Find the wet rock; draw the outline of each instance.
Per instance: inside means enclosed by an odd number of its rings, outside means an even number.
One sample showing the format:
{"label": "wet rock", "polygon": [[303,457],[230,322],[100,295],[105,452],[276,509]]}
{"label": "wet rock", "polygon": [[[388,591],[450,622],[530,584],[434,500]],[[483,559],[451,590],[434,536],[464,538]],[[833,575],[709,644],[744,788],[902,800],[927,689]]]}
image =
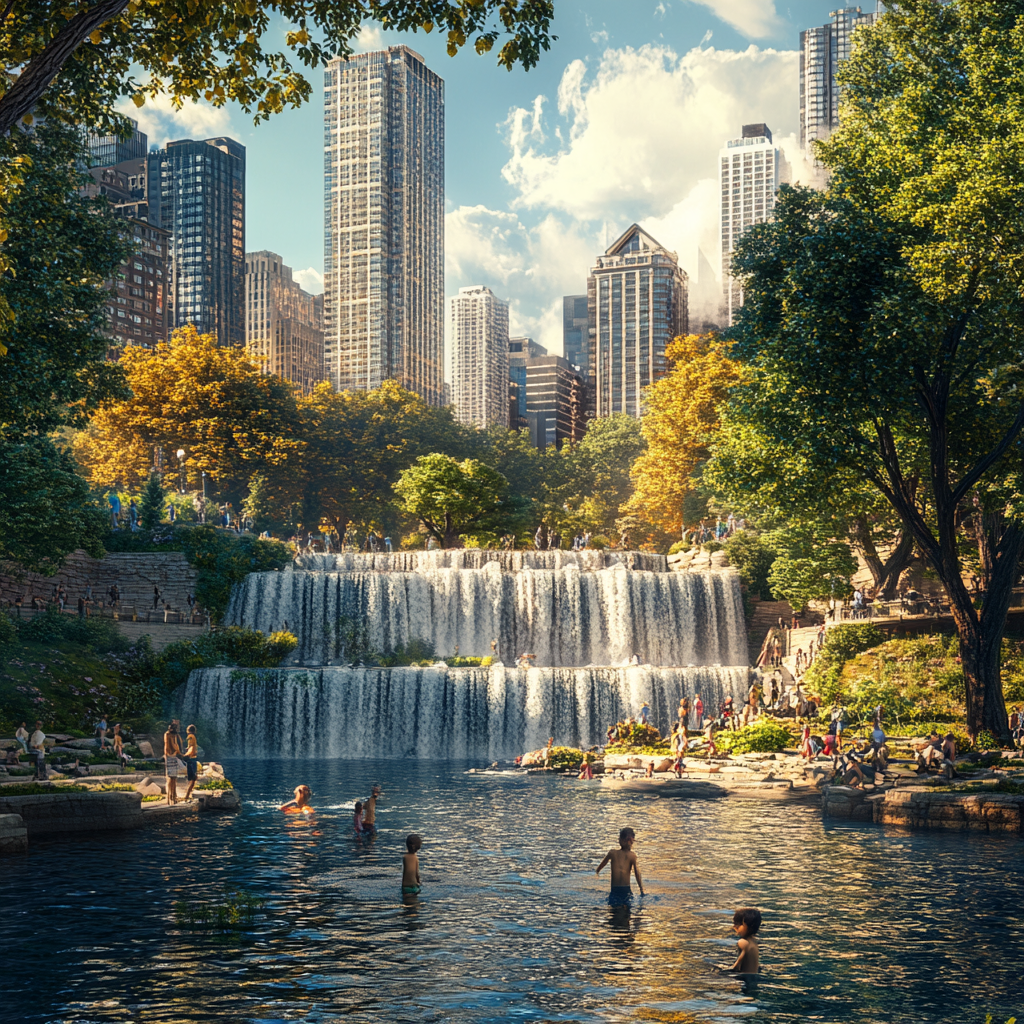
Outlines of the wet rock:
{"label": "wet rock", "polygon": [[147,740],[138,740],[137,745],[143,757],[150,758],[155,756],[152,743]]}

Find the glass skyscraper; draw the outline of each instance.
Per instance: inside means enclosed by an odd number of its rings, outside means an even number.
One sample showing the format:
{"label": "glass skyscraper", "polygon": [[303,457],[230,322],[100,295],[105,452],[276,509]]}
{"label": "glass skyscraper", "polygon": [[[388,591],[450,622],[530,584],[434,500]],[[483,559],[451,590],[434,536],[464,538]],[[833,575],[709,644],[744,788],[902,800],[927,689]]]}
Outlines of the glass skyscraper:
{"label": "glass skyscraper", "polygon": [[670,341],[688,330],[688,281],[675,253],[668,251],[635,223],[597,260],[588,279],[589,387],[585,390],[589,417],[603,417],[620,412],[640,416],[642,389],[664,375],[667,369],[665,351]]}
{"label": "glass skyscraper", "polygon": [[587,294],[563,296],[563,354],[568,363],[575,368],[585,383],[589,378],[589,362],[588,307]]}
{"label": "glass skyscraper", "polygon": [[372,389],[391,377],[435,405],[443,402],[444,206],[444,82],[406,45],[329,62],[324,81],[325,353],[328,376],[337,389]]}
{"label": "glass skyscraper", "polygon": [[174,326],[194,325],[201,333],[215,334],[220,345],[245,345],[246,339],[245,278],[245,147],[231,139],[222,137],[199,141],[187,140],[168,143],[167,148],[149,157],[149,219],[171,232],[171,287]]}
{"label": "glass skyscraper", "polygon": [[147,135],[139,131],[137,123],[134,119],[130,119],[134,127],[132,134],[126,140],[114,135],[99,135],[92,133],[86,134],[86,142],[89,154],[89,167],[106,167],[134,159],[144,159],[147,154]]}

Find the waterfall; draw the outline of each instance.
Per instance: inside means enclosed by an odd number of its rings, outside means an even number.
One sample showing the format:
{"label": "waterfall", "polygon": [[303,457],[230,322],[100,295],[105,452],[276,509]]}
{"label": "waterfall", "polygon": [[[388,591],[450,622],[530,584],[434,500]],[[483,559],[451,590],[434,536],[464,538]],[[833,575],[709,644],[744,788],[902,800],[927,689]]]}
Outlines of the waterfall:
{"label": "waterfall", "polygon": [[747,670],[742,667],[505,668],[452,669],[442,664],[426,668],[346,668],[237,670],[223,667],[193,671],[180,697],[181,719],[209,724],[219,732],[219,743],[237,756],[352,757],[392,756],[505,759],[544,745],[550,735],[560,744],[585,747],[604,743],[607,725],[635,713],[645,700],[651,706],[651,722],[666,733],[682,695],[699,693],[708,708],[717,708],[727,694],[740,701],[746,694]]}
{"label": "waterfall", "polygon": [[[665,556],[634,552],[470,550],[303,555],[284,571],[253,573],[233,589],[225,621],[270,632],[286,628],[298,636],[298,646],[285,668],[260,670],[218,668],[195,670],[177,694],[181,716],[217,733],[224,751],[245,756],[347,757],[396,756],[505,759],[543,745],[551,735],[560,744],[588,747],[603,742],[607,726],[650,704],[652,723],[667,734],[680,698],[700,693],[707,708],[716,710],[726,695],[745,699],[747,683],[745,627],[737,575],[729,570],[695,573],[670,571]],[[452,669],[442,662],[422,668],[352,668],[353,646],[384,655],[414,640],[430,641],[439,659],[454,655],[486,657],[497,643],[495,665],[475,669]],[[536,656],[530,669],[510,668],[524,652]]]}

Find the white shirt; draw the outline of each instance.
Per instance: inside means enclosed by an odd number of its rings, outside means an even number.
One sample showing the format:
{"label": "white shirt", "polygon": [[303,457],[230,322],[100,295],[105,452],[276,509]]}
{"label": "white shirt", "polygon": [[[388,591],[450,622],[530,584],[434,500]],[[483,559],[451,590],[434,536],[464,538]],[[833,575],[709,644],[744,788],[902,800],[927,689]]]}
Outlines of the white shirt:
{"label": "white shirt", "polygon": [[36,749],[43,748],[46,734],[39,730],[33,732],[29,742],[30,746]]}
{"label": "white shirt", "polygon": [[22,740],[27,740],[29,736],[27,730],[23,727],[19,727],[17,730],[15,735],[17,739]]}

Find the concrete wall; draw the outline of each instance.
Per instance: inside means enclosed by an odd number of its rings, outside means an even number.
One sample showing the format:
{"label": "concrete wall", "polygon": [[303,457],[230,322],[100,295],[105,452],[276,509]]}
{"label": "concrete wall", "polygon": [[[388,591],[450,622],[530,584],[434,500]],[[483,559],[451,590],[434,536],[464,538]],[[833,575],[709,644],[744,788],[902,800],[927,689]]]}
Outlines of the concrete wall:
{"label": "concrete wall", "polygon": [[101,830],[117,830],[140,827],[145,823],[142,811],[142,794],[135,792],[67,793],[57,792],[39,795],[5,797],[0,790],[0,815],[21,815],[29,838],[41,835]]}
{"label": "concrete wall", "polygon": [[17,814],[0,814],[0,856],[17,854],[27,852],[28,845],[27,832],[22,818]]}
{"label": "concrete wall", "polygon": [[80,550],[70,555],[58,573],[52,577],[43,577],[32,573],[18,574],[9,566],[0,575],[0,603],[12,602],[21,595],[25,608],[29,607],[33,595],[48,601],[55,584],[64,583],[68,591],[69,607],[76,608],[78,596],[84,596],[87,584],[92,586],[94,600],[106,599],[107,592],[114,583],[119,587],[122,606],[135,606],[141,611],[153,607],[153,586],[157,586],[166,600],[177,610],[187,609],[186,596],[194,593],[196,574],[180,552],[134,553],[112,553],[96,560]]}

